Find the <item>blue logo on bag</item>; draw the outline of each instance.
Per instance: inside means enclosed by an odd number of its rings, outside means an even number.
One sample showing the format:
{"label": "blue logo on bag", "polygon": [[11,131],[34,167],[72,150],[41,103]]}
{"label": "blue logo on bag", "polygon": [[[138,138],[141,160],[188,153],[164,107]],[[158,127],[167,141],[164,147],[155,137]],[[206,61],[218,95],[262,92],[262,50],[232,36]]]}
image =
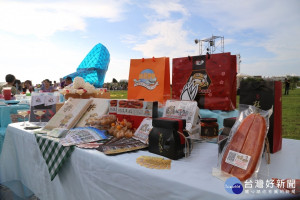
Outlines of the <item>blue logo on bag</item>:
{"label": "blue logo on bag", "polygon": [[158,84],[158,82],[154,72],[150,69],[145,69],[139,74],[139,78],[138,80],[134,79],[134,86],[141,86],[146,88],[150,90],[153,90]]}
{"label": "blue logo on bag", "polygon": [[241,183],[239,179],[235,177],[232,177],[227,179],[224,185],[225,190],[229,193],[232,194],[238,194],[242,193],[243,189],[242,183]]}

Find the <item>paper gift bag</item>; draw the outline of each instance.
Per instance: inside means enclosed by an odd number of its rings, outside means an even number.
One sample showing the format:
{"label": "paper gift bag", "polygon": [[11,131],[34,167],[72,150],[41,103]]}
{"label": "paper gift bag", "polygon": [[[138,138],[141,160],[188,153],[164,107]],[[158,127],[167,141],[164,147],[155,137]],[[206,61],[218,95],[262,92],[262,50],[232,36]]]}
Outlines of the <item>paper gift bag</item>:
{"label": "paper gift bag", "polygon": [[128,99],[142,99],[146,101],[158,101],[162,103],[169,99],[170,99],[170,82],[169,61],[169,57],[155,58],[154,57],[147,59],[131,59],[130,66],[129,78],[128,87]]}
{"label": "paper gift bag", "polygon": [[269,141],[271,154],[281,150],[282,144],[282,104],[281,100],[282,94],[282,83],[279,81],[250,80],[242,80],[240,86],[240,104],[253,105],[263,110],[270,110],[273,106],[273,113],[270,118],[270,123],[269,130],[267,135]]}
{"label": "paper gift bag", "polygon": [[219,54],[205,55],[189,57],[175,58],[173,60],[172,87],[172,99],[190,100],[194,100],[198,102],[198,107],[213,110],[221,110],[228,111],[236,109],[236,75],[237,71],[236,64],[236,56],[229,53],[221,53]]}

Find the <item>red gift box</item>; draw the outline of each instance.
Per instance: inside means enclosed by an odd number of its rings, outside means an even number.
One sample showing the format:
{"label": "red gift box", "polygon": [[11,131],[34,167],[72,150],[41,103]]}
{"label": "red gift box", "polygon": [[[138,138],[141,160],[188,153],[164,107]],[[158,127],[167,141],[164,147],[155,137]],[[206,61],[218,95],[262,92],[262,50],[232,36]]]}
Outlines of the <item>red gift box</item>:
{"label": "red gift box", "polygon": [[[109,112],[109,114],[116,114],[117,116],[118,121],[122,121],[124,119],[132,123],[133,128],[137,129],[145,117],[146,118],[156,118],[158,115],[158,102],[154,101],[155,102],[151,101],[131,100],[111,100]],[[113,101],[117,101],[117,107],[115,106],[115,102],[111,102]]]}

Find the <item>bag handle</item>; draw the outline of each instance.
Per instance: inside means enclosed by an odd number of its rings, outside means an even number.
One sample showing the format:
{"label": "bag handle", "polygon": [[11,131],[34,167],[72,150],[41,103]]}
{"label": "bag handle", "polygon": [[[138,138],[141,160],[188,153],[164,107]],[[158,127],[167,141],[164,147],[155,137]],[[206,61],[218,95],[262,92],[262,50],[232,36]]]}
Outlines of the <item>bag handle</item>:
{"label": "bag handle", "polygon": [[265,86],[265,81],[263,80],[259,81],[251,81],[251,84],[252,88],[257,89],[259,89]]}
{"label": "bag handle", "polygon": [[[152,60],[154,63],[155,61],[155,57],[153,55]],[[142,58],[142,62],[146,61],[145,60],[145,58]]]}
{"label": "bag handle", "polygon": [[[191,143],[191,148],[189,145],[188,139],[182,132],[178,131],[177,132],[181,135],[181,137],[182,135],[185,140],[185,145],[186,149],[185,147],[186,151],[183,153],[185,153],[185,157],[191,156],[190,155],[193,147],[193,143]],[[190,132],[188,130],[184,129],[183,131],[186,131],[190,136]]]}

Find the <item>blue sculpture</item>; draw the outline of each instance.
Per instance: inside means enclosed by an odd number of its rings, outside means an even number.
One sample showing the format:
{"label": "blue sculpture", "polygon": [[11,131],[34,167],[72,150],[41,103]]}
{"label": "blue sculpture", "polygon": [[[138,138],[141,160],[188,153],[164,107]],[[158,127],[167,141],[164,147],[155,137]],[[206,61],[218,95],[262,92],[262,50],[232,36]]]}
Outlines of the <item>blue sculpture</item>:
{"label": "blue sculpture", "polygon": [[83,78],[86,82],[88,82],[93,85],[97,88],[101,88],[103,85],[105,77],[106,71],[107,71],[110,60],[110,56],[109,52],[105,46],[100,43],[96,45],[93,48],[83,60],[75,72],[64,77],[62,78],[64,79],[69,76],[73,79],[78,76]]}

